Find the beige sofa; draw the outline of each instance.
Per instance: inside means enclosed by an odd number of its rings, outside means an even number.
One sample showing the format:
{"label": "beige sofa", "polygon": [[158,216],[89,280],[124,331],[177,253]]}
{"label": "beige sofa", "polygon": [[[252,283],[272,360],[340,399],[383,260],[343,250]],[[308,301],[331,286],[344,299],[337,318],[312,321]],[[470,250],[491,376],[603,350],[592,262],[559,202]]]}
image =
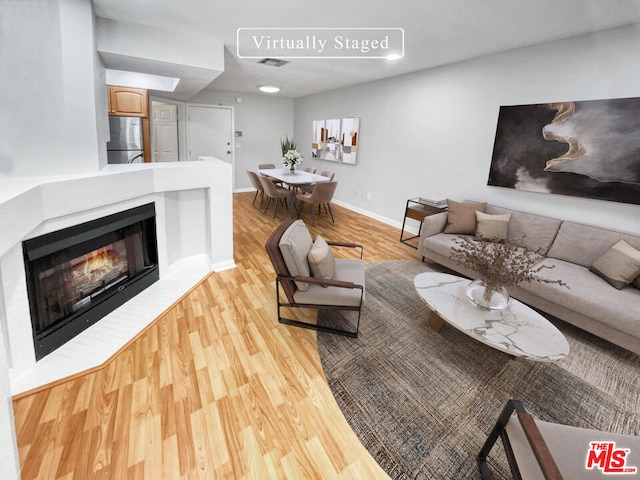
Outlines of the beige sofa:
{"label": "beige sofa", "polygon": [[[561,279],[569,285],[568,289],[555,284],[533,283],[526,282],[509,289],[511,295],[523,302],[640,355],[640,276],[631,284],[619,289],[615,288],[602,278],[588,270],[591,265],[621,239],[640,251],[640,236],[628,233],[601,228],[514,210],[488,204],[483,212],[492,215],[511,214],[508,229],[508,238],[521,241],[526,246],[542,255],[541,262],[555,267],[542,273],[551,279]],[[424,218],[418,250],[419,255],[471,278],[478,278],[475,274],[450,258],[452,248],[459,234],[443,234],[449,214],[444,212]]]}

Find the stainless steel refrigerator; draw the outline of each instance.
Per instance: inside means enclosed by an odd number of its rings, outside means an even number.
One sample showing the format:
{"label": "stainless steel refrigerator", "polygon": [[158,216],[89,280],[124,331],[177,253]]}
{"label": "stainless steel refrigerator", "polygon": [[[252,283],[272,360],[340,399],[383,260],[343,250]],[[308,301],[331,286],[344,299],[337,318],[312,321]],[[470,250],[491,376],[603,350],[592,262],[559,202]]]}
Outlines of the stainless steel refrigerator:
{"label": "stainless steel refrigerator", "polygon": [[142,119],[138,117],[109,116],[110,132],[110,140],[107,145],[108,164],[119,164],[142,163],[144,160],[144,156],[142,132]]}

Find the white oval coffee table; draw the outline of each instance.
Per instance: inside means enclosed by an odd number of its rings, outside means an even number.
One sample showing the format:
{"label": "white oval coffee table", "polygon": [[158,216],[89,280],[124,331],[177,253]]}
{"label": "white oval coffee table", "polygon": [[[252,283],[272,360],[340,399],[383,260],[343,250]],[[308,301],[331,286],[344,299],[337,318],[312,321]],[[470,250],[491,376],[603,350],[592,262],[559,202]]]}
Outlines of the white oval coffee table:
{"label": "white oval coffee table", "polygon": [[432,312],[429,321],[432,327],[438,332],[446,322],[471,337],[496,349],[516,357],[522,357],[536,361],[555,361],[563,358],[569,354],[569,345],[563,334],[545,318],[529,307],[512,298],[504,311],[489,311],[476,308],[467,300],[465,292],[470,280],[452,275],[438,272],[426,272],[416,276],[414,280],[416,291]]}

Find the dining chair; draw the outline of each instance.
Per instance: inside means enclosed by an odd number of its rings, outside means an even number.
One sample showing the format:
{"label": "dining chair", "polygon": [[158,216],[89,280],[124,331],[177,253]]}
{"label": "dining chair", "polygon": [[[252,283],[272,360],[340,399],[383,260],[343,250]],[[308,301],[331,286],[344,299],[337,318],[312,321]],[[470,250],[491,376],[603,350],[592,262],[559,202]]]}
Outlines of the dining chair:
{"label": "dining chair", "polygon": [[304,171],[310,173],[315,174],[317,169],[312,167],[306,167],[305,166]]}
{"label": "dining chair", "polygon": [[[329,181],[333,181],[333,180],[335,176],[335,172],[327,171],[322,171],[320,174],[321,176],[329,178],[328,182]],[[299,188],[305,193],[311,193],[313,190],[314,185],[304,185]]]}
{"label": "dining chair", "polygon": [[287,204],[287,199],[291,197],[291,191],[285,188],[279,187],[274,184],[270,178],[262,176],[257,176],[262,185],[264,190],[264,192],[267,197],[267,203],[265,207],[265,213],[267,209],[271,200],[274,199],[274,207],[273,218],[275,218],[277,212],[278,200],[284,200],[285,207]]}
{"label": "dining chair", "polygon": [[337,182],[317,182],[314,187],[313,190],[310,194],[306,193],[296,195],[296,199],[300,201],[300,208],[297,215],[300,216],[305,203],[311,204],[312,214],[312,225],[315,226],[315,206],[318,205],[319,214],[321,205],[326,205],[331,216],[333,222],[335,222],[331,208],[330,203],[337,187]]}
{"label": "dining chair", "polygon": [[257,198],[258,194],[260,194],[260,210],[262,207],[264,196],[264,189],[261,183],[257,174],[253,171],[247,170],[246,172],[249,177],[251,182],[253,186],[256,190],[252,204],[254,205]]}
{"label": "dining chair", "polygon": [[[274,169],[276,168],[275,164],[262,163],[264,164],[258,164],[258,170]],[[271,179],[272,183],[280,187],[284,186],[282,182],[276,179]]]}

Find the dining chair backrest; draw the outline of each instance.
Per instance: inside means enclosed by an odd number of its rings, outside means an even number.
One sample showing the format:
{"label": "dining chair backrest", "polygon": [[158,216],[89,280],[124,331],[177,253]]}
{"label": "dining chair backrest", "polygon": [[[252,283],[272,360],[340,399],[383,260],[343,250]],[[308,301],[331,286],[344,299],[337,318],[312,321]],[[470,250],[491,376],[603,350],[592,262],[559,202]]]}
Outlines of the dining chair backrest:
{"label": "dining chair backrest", "polygon": [[335,172],[327,171],[323,171],[319,174],[322,176],[327,177],[331,180],[328,181],[333,181],[333,180],[335,176]]}
{"label": "dining chair backrest", "polygon": [[265,164],[259,164],[258,167],[259,170],[268,169],[274,169],[276,168],[274,164],[269,164],[263,163]]}
{"label": "dining chair backrest", "polygon": [[305,170],[303,171],[310,173],[315,174],[317,169],[312,167],[307,167],[303,169]]}
{"label": "dining chair backrest", "polygon": [[304,201],[314,204],[323,204],[330,203],[337,187],[337,182],[318,182],[314,187],[310,197]]}
{"label": "dining chair backrest", "polygon": [[252,184],[255,189],[259,191],[264,191],[264,189],[261,182],[260,183],[259,177],[255,172],[248,170],[246,172],[249,177]]}
{"label": "dining chair backrest", "polygon": [[290,194],[274,184],[271,178],[264,176],[257,176],[262,185],[266,195],[273,198],[287,198]]}

